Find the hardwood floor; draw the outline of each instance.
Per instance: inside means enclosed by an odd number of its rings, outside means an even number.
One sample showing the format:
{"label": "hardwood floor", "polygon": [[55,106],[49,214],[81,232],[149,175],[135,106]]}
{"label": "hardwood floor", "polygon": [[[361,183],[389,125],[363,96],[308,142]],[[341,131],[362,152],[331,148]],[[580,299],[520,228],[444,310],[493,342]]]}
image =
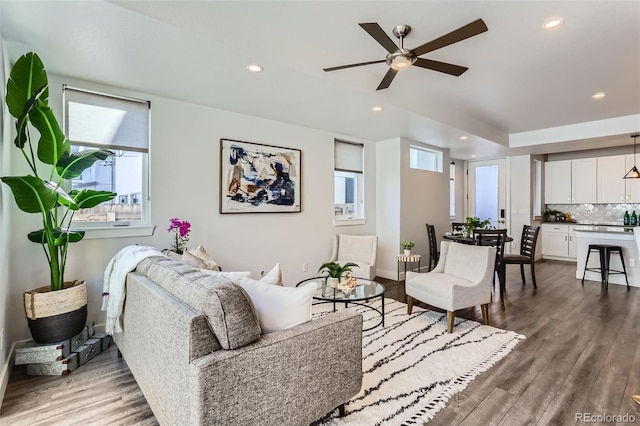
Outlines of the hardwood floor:
{"label": "hardwood floor", "polygon": [[[524,334],[527,338],[500,362],[472,382],[469,387],[451,399],[429,424],[442,425],[575,425],[577,412],[595,415],[634,415],[636,424],[640,424],[640,406],[632,401],[631,396],[640,392],[640,289],[613,285],[606,291],[597,283],[588,281],[583,288],[575,277],[575,264],[545,261],[536,263],[538,290],[533,290],[527,268],[527,284],[522,286],[518,266],[508,266],[506,294],[504,306],[497,297],[490,306],[490,325]],[[116,348],[113,346],[67,377],[27,376],[25,366],[16,366],[12,373],[0,414],[0,424],[15,425],[91,424],[114,425],[157,425],[152,413],[123,360],[116,358]],[[404,301],[403,287],[392,280],[380,280],[386,284],[388,297]],[[481,310],[477,308],[459,312],[457,316],[482,321]]]}

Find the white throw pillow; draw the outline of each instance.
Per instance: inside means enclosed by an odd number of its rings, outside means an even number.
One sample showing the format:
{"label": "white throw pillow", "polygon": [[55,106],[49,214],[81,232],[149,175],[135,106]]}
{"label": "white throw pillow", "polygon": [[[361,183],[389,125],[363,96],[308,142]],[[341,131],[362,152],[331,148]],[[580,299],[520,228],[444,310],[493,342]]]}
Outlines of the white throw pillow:
{"label": "white throw pillow", "polygon": [[194,256],[202,260],[206,264],[206,269],[215,270],[220,270],[220,269],[217,263],[208,253],[200,243],[195,249],[191,249],[187,251]]}
{"label": "white throw pillow", "polygon": [[317,289],[317,285],[313,283],[299,287],[288,287],[273,285],[266,285],[262,282],[247,278],[242,278],[235,282],[242,287],[249,295],[256,309],[261,329],[265,334],[290,328],[303,323],[310,321],[312,313],[311,308],[313,295]]}
{"label": "white throw pillow", "polygon": [[281,268],[278,262],[271,270],[260,279],[260,282],[265,283],[281,286],[283,286]]}

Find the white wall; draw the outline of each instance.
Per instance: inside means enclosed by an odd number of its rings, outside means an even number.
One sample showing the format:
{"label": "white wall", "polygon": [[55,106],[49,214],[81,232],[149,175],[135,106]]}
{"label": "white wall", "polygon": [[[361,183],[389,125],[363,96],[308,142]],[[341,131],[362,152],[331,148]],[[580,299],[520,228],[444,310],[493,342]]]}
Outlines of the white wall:
{"label": "white wall", "polygon": [[397,138],[376,143],[376,197],[377,201],[376,210],[376,219],[378,240],[377,267],[377,275],[391,279],[396,279],[397,268],[396,257],[400,249],[399,245],[400,241],[401,201],[400,146],[402,142]]}
{"label": "white wall", "polygon": [[[404,240],[411,240],[417,244],[411,251],[422,256],[422,267],[425,271],[428,260],[429,250],[426,223],[435,225],[438,244],[442,235],[449,227],[449,151],[403,138],[399,138],[377,143],[377,215],[377,233],[380,239],[378,255],[378,275],[391,279],[396,279],[398,270],[396,256],[401,250],[400,243]],[[443,173],[424,171],[409,168],[409,151],[412,144],[443,151]]]}
{"label": "white wall", "polygon": [[462,160],[454,159],[449,160],[455,162],[456,167],[455,172],[455,192],[456,196],[455,213],[455,219],[451,222],[463,222],[466,220],[465,205],[465,192],[466,184],[465,186],[466,176],[465,172],[466,168],[466,162]]}
{"label": "white wall", "polygon": [[[9,360],[11,347],[7,327],[9,323],[9,307],[12,302],[9,297],[10,233],[10,205],[12,196],[8,188],[3,188],[0,194],[0,406],[3,399],[8,380]],[[4,100],[5,96],[5,77],[8,61],[2,39],[0,38],[0,84],[0,128],[0,176],[4,176],[9,170],[10,158],[10,150],[13,145],[10,137],[11,131],[11,124]]]}
{"label": "white wall", "polygon": [[[250,270],[256,278],[260,270],[268,270],[277,262],[281,262],[285,284],[292,285],[304,278],[314,276],[319,265],[330,257],[334,233],[375,234],[375,145],[364,141],[365,145],[365,210],[369,219],[364,226],[333,227],[333,161],[334,137],[353,140],[343,136],[154,96],[121,90],[50,74],[50,103],[60,119],[62,83],[89,89],[150,100],[152,108],[151,171],[152,222],[157,226],[155,234],[149,237],[84,240],[71,247],[65,279],[82,278],[87,280],[89,287],[89,320],[103,323],[104,315],[99,311],[103,271],[109,259],[122,247],[135,243],[165,248],[169,247],[169,235],[166,231],[169,218],[177,217],[191,221],[192,229],[189,247],[202,243],[226,271]],[[302,213],[272,214],[219,214],[219,164],[220,137],[302,149]],[[14,341],[30,337],[19,298],[22,292],[48,283],[48,267],[41,248],[25,239],[28,232],[39,227],[38,216],[19,212],[12,202],[13,213],[9,278],[10,282],[8,322],[11,326],[9,340]],[[15,149],[12,157],[16,163],[23,163]],[[309,263],[309,272],[302,273],[302,263]]]}

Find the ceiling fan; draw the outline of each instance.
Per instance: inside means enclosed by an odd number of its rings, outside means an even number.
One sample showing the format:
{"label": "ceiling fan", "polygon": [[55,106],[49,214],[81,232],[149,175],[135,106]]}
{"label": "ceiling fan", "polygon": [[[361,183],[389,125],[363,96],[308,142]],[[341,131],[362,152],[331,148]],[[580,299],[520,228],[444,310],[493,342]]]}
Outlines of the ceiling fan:
{"label": "ceiling fan", "polygon": [[482,19],[478,19],[449,33],[413,49],[406,49],[403,45],[404,38],[410,33],[411,29],[410,25],[399,25],[392,30],[393,35],[400,40],[397,46],[377,23],[360,23],[359,25],[383,47],[388,51],[385,59],[326,68],[322,69],[326,72],[349,68],[385,62],[390,67],[376,90],[388,88],[399,70],[406,69],[412,65],[452,75],[459,76],[466,71],[467,67],[421,58],[419,56],[436,50],[480,34],[489,30]]}

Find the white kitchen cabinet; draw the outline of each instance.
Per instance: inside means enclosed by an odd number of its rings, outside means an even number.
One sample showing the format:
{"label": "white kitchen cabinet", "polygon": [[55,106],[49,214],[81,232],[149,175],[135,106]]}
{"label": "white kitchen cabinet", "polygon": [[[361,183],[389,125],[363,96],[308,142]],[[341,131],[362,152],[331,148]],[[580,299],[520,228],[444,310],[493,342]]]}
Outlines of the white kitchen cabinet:
{"label": "white kitchen cabinet", "polygon": [[[597,160],[597,203],[624,203],[628,194],[626,189],[628,180],[622,179],[627,170],[633,166],[627,167],[627,156],[623,155],[600,157]],[[633,188],[637,190],[640,198],[640,186],[634,184]]]}
{"label": "white kitchen cabinet", "polygon": [[568,204],[597,203],[597,162],[596,158],[588,158],[586,159],[554,161],[545,163],[545,204]]}
{"label": "white kitchen cabinet", "polygon": [[575,230],[576,226],[570,225],[568,227],[568,257],[574,260],[577,258],[577,239]]}
{"label": "white kitchen cabinet", "polygon": [[597,158],[588,158],[586,159],[571,160],[571,181],[572,195],[571,202],[576,204],[591,203],[597,203]]}
{"label": "white kitchen cabinet", "polygon": [[548,223],[542,224],[541,238],[542,240],[542,252],[543,258],[547,258],[551,259],[575,261],[577,254],[577,243],[575,230],[575,226],[562,223],[556,224]]}
{"label": "white kitchen cabinet", "polygon": [[572,175],[571,168],[571,160],[565,160],[561,161],[553,161],[545,163],[545,193],[544,198],[546,204],[566,204],[571,203],[571,179]]}

